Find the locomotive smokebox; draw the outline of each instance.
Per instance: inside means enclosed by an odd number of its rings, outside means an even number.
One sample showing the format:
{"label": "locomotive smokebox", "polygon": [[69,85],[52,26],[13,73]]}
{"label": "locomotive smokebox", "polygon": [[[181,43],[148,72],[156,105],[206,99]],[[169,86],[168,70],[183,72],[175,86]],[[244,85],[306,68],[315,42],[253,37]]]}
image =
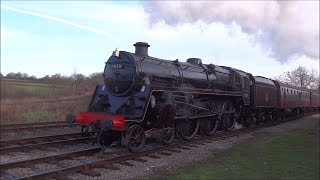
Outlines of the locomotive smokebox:
{"label": "locomotive smokebox", "polygon": [[150,45],[148,43],[144,42],[137,42],[134,44],[135,48],[135,54],[139,56],[148,56],[148,47],[150,47]]}

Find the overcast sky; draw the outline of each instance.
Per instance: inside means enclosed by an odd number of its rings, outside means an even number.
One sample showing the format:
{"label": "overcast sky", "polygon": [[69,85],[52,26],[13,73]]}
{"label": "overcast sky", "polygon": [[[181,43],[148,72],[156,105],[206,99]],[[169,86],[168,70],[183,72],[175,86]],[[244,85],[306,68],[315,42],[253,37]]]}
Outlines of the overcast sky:
{"label": "overcast sky", "polygon": [[183,62],[189,57],[200,57],[204,62],[234,67],[254,74],[271,78],[301,66],[315,69],[319,71],[319,1],[299,2],[253,1],[245,2],[217,1],[213,2],[209,1],[181,2],[177,1],[169,2],[160,1],[154,2],[150,1],[136,2],[96,1],[92,2],[78,1],[65,2],[61,1],[48,2],[44,1],[1,1],[1,73],[6,74],[10,72],[23,72],[40,77],[60,73],[64,75],[70,75],[75,71],[87,75],[96,72],[102,72],[106,61],[116,47],[122,50],[134,52],[133,44],[138,41],[148,42],[151,46],[149,50],[150,56],[172,60],[178,59]]}

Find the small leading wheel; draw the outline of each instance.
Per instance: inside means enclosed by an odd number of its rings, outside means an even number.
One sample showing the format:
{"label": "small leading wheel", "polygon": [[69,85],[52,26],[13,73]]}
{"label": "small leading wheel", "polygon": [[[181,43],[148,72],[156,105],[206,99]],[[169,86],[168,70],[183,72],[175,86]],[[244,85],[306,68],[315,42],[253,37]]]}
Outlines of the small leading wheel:
{"label": "small leading wheel", "polygon": [[161,133],[161,142],[165,145],[172,143],[173,139],[174,141],[175,133],[173,129],[166,129],[168,130],[163,130]]}
{"label": "small leading wheel", "polygon": [[90,135],[89,132],[89,127],[87,126],[82,126],[81,131],[81,136],[84,137],[88,137]]}
{"label": "small leading wheel", "polygon": [[97,140],[99,145],[102,150],[103,150],[110,146],[113,142],[114,141],[112,136],[110,132],[106,131],[105,131],[101,129],[98,135],[98,139]]}
{"label": "small leading wheel", "polygon": [[130,152],[137,152],[141,151],[146,141],[145,131],[144,128],[139,125],[136,124],[132,126],[131,127],[128,133],[127,138],[128,142],[127,143],[127,147]]}
{"label": "small leading wheel", "polygon": [[184,120],[180,120],[180,123],[179,121],[177,126],[179,133],[179,135],[185,140],[190,140],[195,136],[198,131],[200,124],[201,123],[197,120],[193,120],[185,119]]}
{"label": "small leading wheel", "polygon": [[219,126],[219,121],[217,117],[211,117],[207,118],[203,120],[202,119],[201,127],[202,125],[201,129],[203,133],[209,136],[210,135],[214,134]]}

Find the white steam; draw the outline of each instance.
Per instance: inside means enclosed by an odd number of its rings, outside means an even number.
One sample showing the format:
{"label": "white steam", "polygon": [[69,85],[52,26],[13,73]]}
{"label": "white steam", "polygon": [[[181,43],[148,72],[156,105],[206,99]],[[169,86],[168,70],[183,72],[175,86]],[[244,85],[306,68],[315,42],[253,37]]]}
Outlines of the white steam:
{"label": "white steam", "polygon": [[144,10],[149,14],[151,23],[155,23],[162,20],[170,25],[178,25],[184,23],[193,23],[198,21],[202,21],[207,23],[220,22],[226,24],[230,24],[234,22],[241,26],[243,32],[253,35],[256,41],[262,43],[263,46],[273,53],[270,55],[283,62],[287,60],[292,56],[297,55],[306,55],[315,59],[319,59],[319,1],[148,1],[144,3]]}

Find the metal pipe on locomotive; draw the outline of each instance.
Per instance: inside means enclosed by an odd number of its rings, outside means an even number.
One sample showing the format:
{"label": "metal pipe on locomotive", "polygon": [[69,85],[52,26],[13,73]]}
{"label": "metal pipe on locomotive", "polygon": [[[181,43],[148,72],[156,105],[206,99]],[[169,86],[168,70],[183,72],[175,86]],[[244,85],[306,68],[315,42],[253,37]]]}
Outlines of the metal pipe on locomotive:
{"label": "metal pipe on locomotive", "polygon": [[[188,141],[195,136],[199,130],[207,135],[211,135],[220,127],[231,131],[237,122],[247,126],[258,123],[258,119],[269,120],[285,115],[287,111],[308,111],[311,107],[312,103],[290,107],[285,102],[284,95],[282,89],[294,88],[263,77],[256,77],[246,72],[229,67],[207,64],[203,64],[200,58],[190,58],[185,62],[165,60],[152,57],[148,55],[149,44],[138,41],[135,45],[135,53],[115,50],[104,66],[104,84],[97,85],[86,112],[75,115],[68,115],[66,120],[70,123],[75,123],[83,125],[83,132],[88,132],[103,147],[108,146],[115,142],[127,147],[132,153],[142,150],[147,137],[154,137],[159,139],[165,144],[171,143],[176,135]],[[307,90],[296,90],[307,94],[319,97],[319,93],[312,92]],[[312,104],[315,108],[319,108],[319,99]]]}

